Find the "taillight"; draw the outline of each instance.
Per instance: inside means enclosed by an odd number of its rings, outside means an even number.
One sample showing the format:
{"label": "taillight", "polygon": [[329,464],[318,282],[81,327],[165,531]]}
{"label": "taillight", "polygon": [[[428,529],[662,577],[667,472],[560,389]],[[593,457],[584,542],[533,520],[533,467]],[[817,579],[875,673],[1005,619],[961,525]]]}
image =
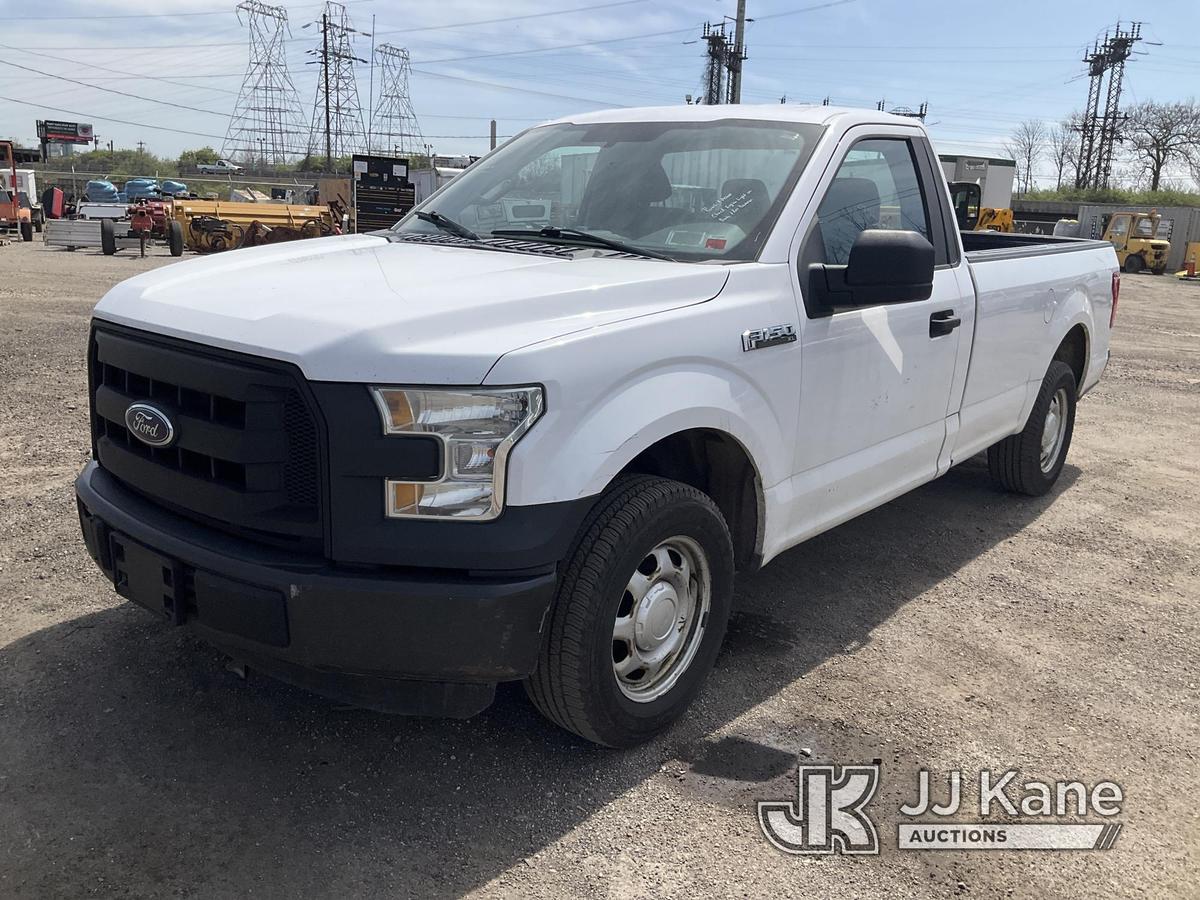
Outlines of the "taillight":
{"label": "taillight", "polygon": [[1111,289],[1112,299],[1112,307],[1110,317],[1110,329],[1114,327],[1118,305],[1120,289],[1120,275],[1119,271],[1115,271],[1112,275]]}

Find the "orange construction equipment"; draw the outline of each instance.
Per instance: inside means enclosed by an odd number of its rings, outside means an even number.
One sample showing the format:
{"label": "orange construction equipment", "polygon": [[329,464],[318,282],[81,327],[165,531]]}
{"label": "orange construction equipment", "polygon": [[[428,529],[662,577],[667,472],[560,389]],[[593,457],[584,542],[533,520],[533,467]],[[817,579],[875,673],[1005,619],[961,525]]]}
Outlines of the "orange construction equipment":
{"label": "orange construction equipment", "polygon": [[10,185],[12,190],[0,189],[0,227],[10,231],[14,229],[19,231],[21,239],[28,242],[33,240],[33,229],[32,211],[29,198],[22,205],[17,187],[17,174],[14,147],[12,141],[0,141],[0,151],[3,155],[0,161],[11,173]]}

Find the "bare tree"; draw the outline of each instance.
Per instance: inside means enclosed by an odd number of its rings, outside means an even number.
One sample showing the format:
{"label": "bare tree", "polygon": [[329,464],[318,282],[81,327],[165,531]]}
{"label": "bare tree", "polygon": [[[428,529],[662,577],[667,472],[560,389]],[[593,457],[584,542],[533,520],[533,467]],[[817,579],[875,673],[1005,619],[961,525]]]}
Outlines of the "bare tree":
{"label": "bare tree", "polygon": [[1017,126],[1005,148],[1014,158],[1019,192],[1024,193],[1031,191],[1034,181],[1034,167],[1044,152],[1047,141],[1047,132],[1043,121],[1030,119]]}
{"label": "bare tree", "polygon": [[1173,162],[1185,163],[1200,141],[1200,107],[1193,99],[1185,102],[1163,103],[1148,101],[1139,104],[1133,108],[1124,130],[1124,137],[1148,182],[1151,192],[1159,189],[1165,173]]}
{"label": "bare tree", "polygon": [[1047,135],[1048,155],[1054,167],[1056,181],[1055,190],[1061,189],[1064,182],[1073,182],[1078,164],[1079,146],[1078,124],[1079,114],[1072,114],[1072,116],[1050,127]]}

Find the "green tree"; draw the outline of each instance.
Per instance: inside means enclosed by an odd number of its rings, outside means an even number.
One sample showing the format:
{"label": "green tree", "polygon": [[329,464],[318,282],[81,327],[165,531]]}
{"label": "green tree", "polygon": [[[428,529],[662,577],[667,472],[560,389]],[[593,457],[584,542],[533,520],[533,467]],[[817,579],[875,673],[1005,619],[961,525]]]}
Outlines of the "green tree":
{"label": "green tree", "polygon": [[182,151],[178,159],[178,167],[180,172],[187,172],[192,171],[199,165],[216,163],[220,158],[218,152],[211,147],[207,146],[201,148]]}

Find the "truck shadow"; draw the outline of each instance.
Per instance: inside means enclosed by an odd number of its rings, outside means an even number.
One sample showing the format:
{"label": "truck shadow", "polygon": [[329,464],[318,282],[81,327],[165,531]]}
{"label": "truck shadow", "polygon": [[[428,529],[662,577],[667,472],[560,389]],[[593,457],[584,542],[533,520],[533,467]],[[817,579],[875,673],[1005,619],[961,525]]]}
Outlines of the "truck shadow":
{"label": "truck shadow", "polygon": [[[321,894],[408,893],[456,895],[489,882],[559,839],[664,767],[754,786],[793,772],[794,753],[715,732],[836,655],[855,653],[895,611],[1037,518],[1079,475],[1068,465],[1054,494],[1038,499],[1006,497],[989,486],[985,465],[973,459],[942,479],[798,547],[737,584],[738,609],[723,653],[704,694],[683,722],[654,743],[623,753],[597,749],[555,729],[534,713],[517,686],[503,686],[494,707],[466,722],[395,718],[343,707],[267,679],[240,680],[225,670],[220,657],[182,632],[169,629],[130,605],[120,605],[42,630],[0,650],[0,827],[0,893],[75,895],[108,884],[134,894]],[[589,852],[618,853],[621,829],[605,828],[614,843]]]}

